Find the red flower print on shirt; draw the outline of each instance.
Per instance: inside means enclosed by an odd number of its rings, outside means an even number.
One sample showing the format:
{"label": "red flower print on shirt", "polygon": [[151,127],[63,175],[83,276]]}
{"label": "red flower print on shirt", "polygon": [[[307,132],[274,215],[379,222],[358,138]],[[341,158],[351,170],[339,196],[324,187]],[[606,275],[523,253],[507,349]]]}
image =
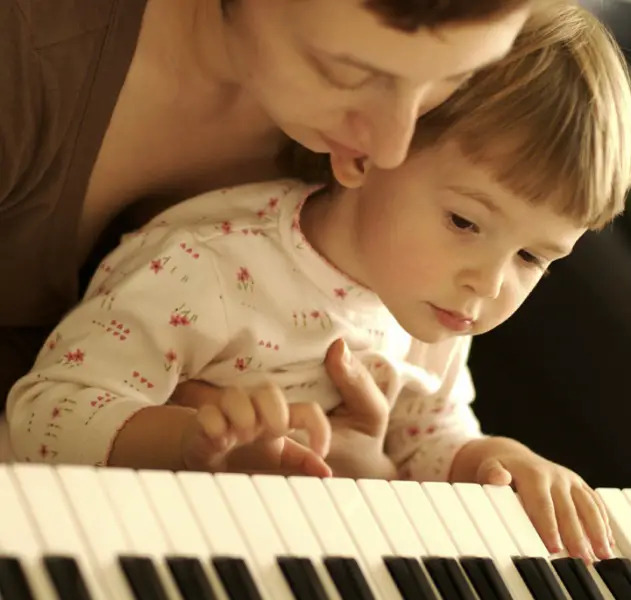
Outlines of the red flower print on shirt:
{"label": "red flower print on shirt", "polygon": [[412,437],[417,437],[420,433],[420,428],[417,426],[411,426],[407,428],[407,434]]}
{"label": "red flower print on shirt", "polygon": [[252,360],[252,357],[238,357],[235,359],[234,368],[237,370],[242,372],[246,370],[249,366]]}
{"label": "red flower print on shirt", "polygon": [[227,221],[224,221],[221,225],[221,229],[223,233],[227,235],[228,234],[232,233],[232,226],[231,222]]}
{"label": "red flower print on shirt", "polygon": [[190,325],[190,321],[186,315],[181,315],[176,313],[172,313],[170,319],[169,324],[175,327],[182,326],[186,326]]}
{"label": "red flower print on shirt", "polygon": [[162,260],[160,259],[156,259],[151,261],[150,265],[150,269],[156,274],[158,274],[163,268]]}
{"label": "red flower print on shirt", "polygon": [[240,267],[236,275],[237,281],[237,285],[238,289],[245,291],[252,291],[254,285],[254,281],[249,271],[246,267]]}
{"label": "red flower print on shirt", "polygon": [[332,328],[332,321],[330,316],[327,312],[315,309],[310,311],[310,316],[313,320],[318,322],[322,330],[326,330]]}
{"label": "red flower print on shirt", "polygon": [[192,247],[187,245],[185,242],[181,242],[183,243],[180,243],[180,248],[185,251],[185,253],[191,256],[195,259],[199,259],[199,253],[194,251]]}
{"label": "red flower print on shirt", "polygon": [[333,290],[336,297],[341,299],[345,299],[347,295],[347,291],[343,288],[337,288]]}
{"label": "red flower print on shirt", "polygon": [[177,355],[174,350],[170,350],[165,353],[165,362],[164,364],[166,372],[170,370],[177,359]]}
{"label": "red flower print on shirt", "polygon": [[280,200],[276,197],[272,197],[268,202],[268,206],[272,211],[276,209],[278,205],[279,201]]}
{"label": "red flower print on shirt", "polygon": [[69,367],[77,367],[82,365],[84,361],[85,357],[85,353],[80,349],[76,349],[75,351],[69,351],[65,354],[61,360],[62,364]]}
{"label": "red flower print on shirt", "polygon": [[49,338],[46,343],[46,348],[50,351],[54,350],[57,346],[57,345],[62,338],[61,334],[58,333],[58,332],[54,332]]}
{"label": "red flower print on shirt", "polygon": [[260,340],[259,339],[258,346],[277,351],[279,350],[279,346],[278,344],[274,344],[270,341]]}
{"label": "red flower print on shirt", "polygon": [[191,310],[186,308],[186,304],[184,304],[174,310],[170,315],[169,324],[174,327],[185,326],[189,325],[197,320],[197,315],[193,314]]}

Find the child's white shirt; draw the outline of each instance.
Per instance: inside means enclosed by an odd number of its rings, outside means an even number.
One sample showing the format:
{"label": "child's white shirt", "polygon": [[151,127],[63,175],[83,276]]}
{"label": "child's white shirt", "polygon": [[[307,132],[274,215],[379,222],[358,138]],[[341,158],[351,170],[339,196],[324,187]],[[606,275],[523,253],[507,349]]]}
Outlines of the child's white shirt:
{"label": "child's white shirt", "polygon": [[193,378],[221,386],[254,386],[268,380],[279,384],[289,402],[314,401],[330,412],[341,401],[324,370],[323,359],[330,344],[340,336],[367,367],[385,394],[391,412],[385,450],[398,466],[400,476],[420,480],[446,480],[454,455],[465,442],[482,435],[470,405],[475,395],[467,366],[471,337],[456,337],[433,345],[414,340],[403,330],[375,294],[348,278],[313,250],[299,228],[300,207],[315,187],[286,180],[242,186],[208,193],[172,207],[136,233],[127,235],[118,248],[101,263],[82,301],[53,331],[37,358],[32,371],[18,382],[9,395],[7,408],[13,451],[20,460],[106,465],[113,440],[123,425],[142,407],[165,404],[179,382]]}

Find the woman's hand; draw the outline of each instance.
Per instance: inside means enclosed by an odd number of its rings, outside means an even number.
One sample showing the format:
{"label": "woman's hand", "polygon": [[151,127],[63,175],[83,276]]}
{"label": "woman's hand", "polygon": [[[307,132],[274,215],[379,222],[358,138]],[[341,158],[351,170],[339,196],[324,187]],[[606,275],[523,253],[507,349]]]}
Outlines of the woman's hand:
{"label": "woman's hand", "polygon": [[396,467],[383,451],[389,416],[389,406],[383,394],[366,368],[350,351],[342,340],[338,339],[330,346],[325,359],[325,367],[330,378],[341,396],[342,403],[328,415],[332,430],[331,447],[326,461],[333,470],[333,475],[343,477],[392,479],[396,477]]}
{"label": "woman's hand", "polygon": [[520,495],[524,508],[549,551],[553,553],[559,552],[564,545],[569,554],[591,563],[595,556],[602,559],[610,558],[613,540],[606,510],[598,495],[573,471],[545,459],[518,442],[507,438],[490,437],[473,440],[462,447],[453,462],[451,481],[468,481],[481,484],[507,485],[512,484]]}
{"label": "woman's hand", "polygon": [[[268,437],[234,448],[223,458],[222,466],[231,471],[248,472],[261,472],[287,475],[302,474],[325,476],[332,472],[336,476],[393,479],[396,475],[396,469],[392,462],[383,452],[384,440],[388,424],[389,408],[384,396],[365,367],[349,351],[342,340],[338,340],[330,346],[325,359],[326,370],[342,398],[342,403],[328,417],[327,423],[330,430],[330,448],[324,465],[323,456],[285,436],[276,439]],[[225,391],[203,382],[192,380],[179,385],[171,398],[170,403],[199,410],[206,405],[215,405],[226,399]],[[198,440],[193,443],[203,446],[203,442]]]}

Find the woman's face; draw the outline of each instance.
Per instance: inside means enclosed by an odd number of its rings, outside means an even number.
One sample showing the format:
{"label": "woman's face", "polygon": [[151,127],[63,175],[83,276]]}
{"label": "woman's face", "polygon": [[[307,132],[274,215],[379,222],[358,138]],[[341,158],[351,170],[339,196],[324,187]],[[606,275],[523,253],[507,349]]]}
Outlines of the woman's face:
{"label": "woman's face", "polygon": [[236,0],[230,7],[226,18],[228,51],[235,70],[243,86],[253,94],[272,118],[286,134],[313,151],[330,153],[336,176],[359,157],[367,157],[380,168],[392,168],[403,162],[418,117],[445,100],[477,69],[498,59],[507,53],[528,15],[527,7],[487,21],[454,25],[408,33],[384,25],[377,15],[363,6],[364,0]]}

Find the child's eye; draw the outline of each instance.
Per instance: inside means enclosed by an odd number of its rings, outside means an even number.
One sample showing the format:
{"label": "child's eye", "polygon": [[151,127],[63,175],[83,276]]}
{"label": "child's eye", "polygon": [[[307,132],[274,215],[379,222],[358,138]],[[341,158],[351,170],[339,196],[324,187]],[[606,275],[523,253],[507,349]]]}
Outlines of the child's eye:
{"label": "child's eye", "polygon": [[520,258],[525,262],[532,266],[537,267],[543,272],[544,276],[549,274],[548,270],[541,259],[529,252],[522,249],[519,253]]}
{"label": "child's eye", "polygon": [[474,233],[480,232],[477,225],[465,218],[455,213],[450,213],[449,215],[450,221],[453,226],[459,230],[464,231],[470,231]]}

